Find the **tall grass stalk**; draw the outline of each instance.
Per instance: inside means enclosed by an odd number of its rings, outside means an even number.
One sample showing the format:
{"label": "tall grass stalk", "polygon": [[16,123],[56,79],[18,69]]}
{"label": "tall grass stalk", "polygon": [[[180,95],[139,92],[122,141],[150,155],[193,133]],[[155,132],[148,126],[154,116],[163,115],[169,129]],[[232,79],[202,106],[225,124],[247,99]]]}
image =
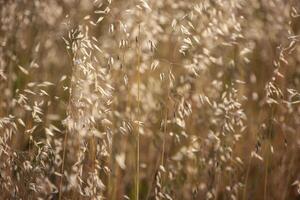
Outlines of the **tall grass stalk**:
{"label": "tall grass stalk", "polygon": [[138,26],[138,35],[136,39],[136,45],[137,63],[137,113],[137,124],[136,143],[136,200],[139,200],[140,180],[140,119],[141,121],[140,116],[140,88],[141,82],[140,65],[141,59],[140,55],[141,51],[140,46],[140,23]]}

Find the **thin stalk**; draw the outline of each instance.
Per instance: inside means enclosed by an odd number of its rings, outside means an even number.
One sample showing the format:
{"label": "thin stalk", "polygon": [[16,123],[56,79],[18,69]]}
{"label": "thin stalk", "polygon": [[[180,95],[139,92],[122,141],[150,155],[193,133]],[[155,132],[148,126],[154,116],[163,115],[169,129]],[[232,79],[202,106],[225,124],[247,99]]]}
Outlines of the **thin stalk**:
{"label": "thin stalk", "polygon": [[[162,150],[161,161],[161,165],[164,166],[165,148],[166,139],[167,129],[168,112],[169,97],[170,87],[169,89],[170,79],[169,82],[167,86],[167,95],[165,103],[166,102],[165,114],[164,119],[164,124],[163,139]],[[171,70],[170,68],[169,70]]]}
{"label": "thin stalk", "polygon": [[[164,124],[163,139],[162,150],[161,161],[161,165],[164,166],[165,154],[165,146],[166,140],[167,128],[168,112],[169,112],[168,107],[169,103],[170,87],[170,81],[171,83],[170,79],[167,86],[167,96],[165,101],[166,105],[164,120]],[[175,58],[175,54],[177,47],[177,43],[176,41],[172,55],[172,60],[173,62]],[[169,71],[171,72],[173,65],[174,64],[170,63]]]}
{"label": "thin stalk", "polygon": [[243,200],[246,200],[247,196],[247,189],[248,181],[250,170],[251,165],[252,161],[252,157],[251,155],[250,160],[248,164],[248,167],[247,168],[245,181],[243,195]]}
{"label": "thin stalk", "polygon": [[273,123],[272,121],[275,114],[274,115],[275,111],[274,105],[271,106],[271,111],[269,123],[269,127],[270,127],[267,133],[267,140],[268,140],[266,152],[266,165],[265,169],[264,186],[264,200],[267,200],[267,188],[268,176],[269,160],[271,156],[270,148],[271,148],[272,143],[271,138],[272,140]]}
{"label": "thin stalk", "polygon": [[267,189],[268,175],[269,159],[269,151],[267,147],[266,158],[266,165],[265,170],[264,185],[264,200],[267,200]]}
{"label": "thin stalk", "polygon": [[59,190],[59,200],[61,200],[62,196],[62,188],[64,173],[65,156],[66,152],[66,147],[68,136],[68,131],[66,131],[64,139],[63,148],[63,154],[62,163],[61,174],[62,174],[61,176]]}
{"label": "thin stalk", "polygon": [[[66,153],[66,149],[68,137],[68,134],[69,130],[66,130],[63,143],[63,156],[62,161],[61,174],[62,174],[61,176],[59,188],[59,200],[63,199],[62,198],[62,189],[64,173],[65,157]],[[68,52],[68,54],[72,59],[73,64],[72,68],[71,77],[70,86],[70,90],[68,104],[68,113],[71,109],[71,100],[73,91],[73,87],[72,78],[74,74],[74,66],[75,68],[74,62],[76,55],[76,51],[74,54],[72,51],[71,56]]]}
{"label": "thin stalk", "polygon": [[[140,173],[139,169],[140,157],[140,140],[139,136],[140,132],[140,124],[139,121],[137,126],[136,145],[136,200],[139,200],[139,185]],[[136,42],[137,58],[137,79],[138,85],[137,104],[138,112],[137,114],[139,120],[140,118],[140,81],[141,83],[140,76],[140,50],[139,39],[138,37]],[[140,35],[140,24],[139,26],[139,37]]]}
{"label": "thin stalk", "polygon": [[165,143],[166,138],[167,128],[168,112],[168,101],[167,101],[165,112],[164,122],[164,126],[163,139],[162,150],[161,161],[161,165],[164,166],[165,149],[165,145],[166,141]]}

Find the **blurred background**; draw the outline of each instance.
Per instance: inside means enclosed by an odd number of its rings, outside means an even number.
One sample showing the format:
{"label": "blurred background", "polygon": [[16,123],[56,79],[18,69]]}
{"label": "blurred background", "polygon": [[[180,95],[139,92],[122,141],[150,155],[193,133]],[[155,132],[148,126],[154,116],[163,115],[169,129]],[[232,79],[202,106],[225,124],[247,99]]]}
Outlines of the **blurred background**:
{"label": "blurred background", "polygon": [[1,199],[233,199],[255,199],[260,200],[283,199],[300,199],[300,139],[299,135],[300,121],[300,75],[299,60],[300,2],[293,0],[288,1],[274,0],[234,0],[230,1],[214,0],[193,0],[189,1],[171,0],[158,1],[152,0],[54,0],[50,1],[36,0],[0,0],[0,163]]}

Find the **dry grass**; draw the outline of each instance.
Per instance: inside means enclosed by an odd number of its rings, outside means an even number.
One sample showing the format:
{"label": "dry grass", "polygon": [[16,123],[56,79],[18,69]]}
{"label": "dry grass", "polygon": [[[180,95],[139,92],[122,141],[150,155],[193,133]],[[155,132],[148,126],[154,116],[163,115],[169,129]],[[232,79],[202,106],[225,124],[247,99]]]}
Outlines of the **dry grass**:
{"label": "dry grass", "polygon": [[300,21],[300,5],[298,1],[262,0],[221,0],[177,1],[135,0],[131,1],[113,0],[54,0],[48,1],[0,0],[0,187],[1,199],[157,199],[191,199],[220,200],[224,199],[291,200],[300,198],[300,92],[299,43]]}

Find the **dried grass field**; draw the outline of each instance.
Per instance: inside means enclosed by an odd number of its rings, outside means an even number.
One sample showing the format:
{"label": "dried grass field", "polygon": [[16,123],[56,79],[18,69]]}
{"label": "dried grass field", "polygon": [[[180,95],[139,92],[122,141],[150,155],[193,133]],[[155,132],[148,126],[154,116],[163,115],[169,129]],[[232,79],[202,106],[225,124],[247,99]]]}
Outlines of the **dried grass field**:
{"label": "dried grass field", "polygon": [[294,0],[0,0],[0,200],[186,200],[300,200],[300,1]]}

